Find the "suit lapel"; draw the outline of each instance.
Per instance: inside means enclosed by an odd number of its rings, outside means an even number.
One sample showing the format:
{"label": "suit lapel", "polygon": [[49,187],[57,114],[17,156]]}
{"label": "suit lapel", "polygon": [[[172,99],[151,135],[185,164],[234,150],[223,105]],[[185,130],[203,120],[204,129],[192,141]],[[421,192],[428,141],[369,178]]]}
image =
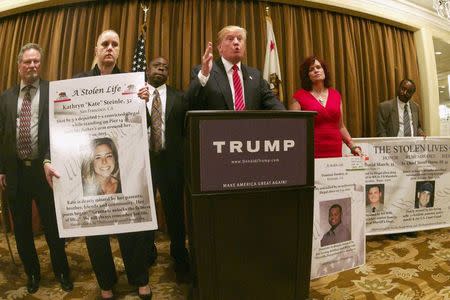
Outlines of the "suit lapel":
{"label": "suit lapel", "polygon": [[225,68],[220,58],[218,59],[217,59],[213,65],[212,74],[214,77],[216,81],[217,85],[223,96],[227,105],[229,110],[234,110],[234,108],[231,88]]}
{"label": "suit lapel", "polygon": [[171,89],[166,84],[167,89],[165,90],[167,91],[166,98],[166,105],[165,116],[165,120],[167,121],[171,111],[174,105],[173,97],[173,93]]}
{"label": "suit lapel", "polygon": [[409,101],[410,105],[411,113],[412,117],[413,129],[413,136],[417,136],[418,122],[418,112],[417,105],[411,100]]}
{"label": "suit lapel", "polygon": [[394,134],[397,135],[399,130],[399,115],[397,99],[395,97],[392,101],[393,110],[392,123],[393,129],[395,130]]}
{"label": "suit lapel", "polygon": [[11,120],[16,120],[16,122],[11,122],[12,129],[14,133],[14,138],[16,135],[19,115],[18,110],[18,100],[20,89],[20,85],[16,85],[12,91],[10,95],[11,99],[8,101],[11,106],[9,110],[10,110],[10,116]]}
{"label": "suit lapel", "polygon": [[249,75],[246,66],[241,63],[241,67],[243,76],[243,80],[244,96],[245,100],[246,110],[252,109],[250,106],[250,102],[251,96],[250,94],[253,89],[249,87],[252,83],[252,79],[254,79],[250,76]]}
{"label": "suit lapel", "polygon": [[39,104],[39,113],[38,120],[39,120],[38,124],[42,123],[39,121],[42,119],[44,112],[45,109],[48,108],[46,101],[49,101],[49,99],[47,98],[49,94],[48,89],[48,83],[45,81],[41,79],[40,81],[40,85]]}

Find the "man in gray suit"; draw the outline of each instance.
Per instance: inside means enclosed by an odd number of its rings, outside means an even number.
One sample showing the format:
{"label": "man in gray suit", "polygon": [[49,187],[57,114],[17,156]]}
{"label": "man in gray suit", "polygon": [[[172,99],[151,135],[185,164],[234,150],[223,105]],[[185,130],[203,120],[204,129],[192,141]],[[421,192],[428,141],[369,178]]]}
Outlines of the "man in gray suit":
{"label": "man in gray suit", "polygon": [[[382,102],[378,105],[377,122],[377,137],[397,137],[420,136],[425,136],[425,134],[421,127],[419,118],[420,114],[420,110],[418,104],[410,99],[416,91],[415,83],[410,79],[405,78],[401,81],[399,85],[396,98]],[[417,237],[417,232],[409,232],[405,235],[412,237]],[[398,240],[398,235],[394,234],[390,234],[388,237],[394,240]]]}
{"label": "man in gray suit", "polygon": [[259,110],[263,109],[284,110],[284,106],[275,96],[271,91],[267,82],[263,79],[260,71],[256,69],[242,64],[241,61],[245,55],[246,45],[246,29],[236,26],[227,26],[218,32],[217,48],[221,57],[213,62],[212,45],[210,41],[202,58],[202,64],[194,68],[191,75],[191,82],[188,90],[186,94],[186,98],[189,104],[189,109],[194,110],[198,109],[203,110]]}
{"label": "man in gray suit", "polygon": [[377,122],[377,137],[393,137],[416,136],[425,136],[424,131],[422,130],[419,118],[420,114],[420,110],[418,104],[410,99],[416,91],[415,83],[410,79],[405,79],[400,82],[398,89],[396,98],[382,102],[378,105]]}

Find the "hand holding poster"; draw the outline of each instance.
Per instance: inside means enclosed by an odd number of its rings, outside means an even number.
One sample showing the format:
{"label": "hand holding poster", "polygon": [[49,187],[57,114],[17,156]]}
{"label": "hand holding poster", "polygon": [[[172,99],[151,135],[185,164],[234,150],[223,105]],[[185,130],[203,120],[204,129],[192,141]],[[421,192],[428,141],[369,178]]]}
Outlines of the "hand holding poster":
{"label": "hand holding poster", "polygon": [[144,73],[129,73],[50,82],[50,147],[53,167],[62,175],[59,179],[54,178],[53,185],[59,232],[62,237],[96,235],[156,229],[157,225],[151,180],[151,176],[148,149],[145,103],[137,95],[138,88],[144,86]]}

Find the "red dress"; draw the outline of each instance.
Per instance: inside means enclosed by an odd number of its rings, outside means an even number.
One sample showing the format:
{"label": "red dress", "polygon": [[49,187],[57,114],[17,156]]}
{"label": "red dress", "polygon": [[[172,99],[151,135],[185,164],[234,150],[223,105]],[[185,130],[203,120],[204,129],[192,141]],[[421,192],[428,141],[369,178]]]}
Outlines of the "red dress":
{"label": "red dress", "polygon": [[339,127],[339,121],[341,117],[341,98],[340,93],[336,90],[328,87],[328,97],[325,107],[308,91],[301,89],[296,92],[293,97],[300,105],[302,110],[315,111],[318,113],[315,118],[314,129],[315,158],[342,157],[342,139]]}

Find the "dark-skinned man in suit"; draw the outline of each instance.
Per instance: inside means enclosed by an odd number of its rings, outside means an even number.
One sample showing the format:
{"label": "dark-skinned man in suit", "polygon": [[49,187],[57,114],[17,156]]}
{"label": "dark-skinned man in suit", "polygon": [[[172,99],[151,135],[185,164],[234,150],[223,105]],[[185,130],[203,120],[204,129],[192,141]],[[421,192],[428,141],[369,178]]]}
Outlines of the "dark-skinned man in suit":
{"label": "dark-skinned man in suit", "polygon": [[[185,244],[184,197],[183,189],[184,181],[183,161],[184,137],[184,120],[187,109],[181,92],[167,85],[169,64],[166,58],[158,57],[150,62],[147,70],[148,86],[150,98],[147,103],[150,139],[150,154],[153,188],[154,194],[159,189],[165,215],[169,235],[171,240],[170,253],[175,262],[175,270],[178,281],[188,281],[189,267],[188,253]],[[151,232],[150,246],[154,248],[154,236]],[[155,140],[160,137],[159,141]]]}
{"label": "dark-skinned man in suit", "polygon": [[[425,136],[425,134],[421,127],[420,118],[420,109],[417,103],[411,99],[416,90],[415,84],[411,79],[405,78],[400,83],[397,90],[397,97],[393,99],[382,102],[378,105],[377,118],[377,137],[400,137]],[[391,234],[387,236],[394,240],[399,240],[399,234]],[[406,235],[410,237],[417,237],[417,232],[407,232]]]}

